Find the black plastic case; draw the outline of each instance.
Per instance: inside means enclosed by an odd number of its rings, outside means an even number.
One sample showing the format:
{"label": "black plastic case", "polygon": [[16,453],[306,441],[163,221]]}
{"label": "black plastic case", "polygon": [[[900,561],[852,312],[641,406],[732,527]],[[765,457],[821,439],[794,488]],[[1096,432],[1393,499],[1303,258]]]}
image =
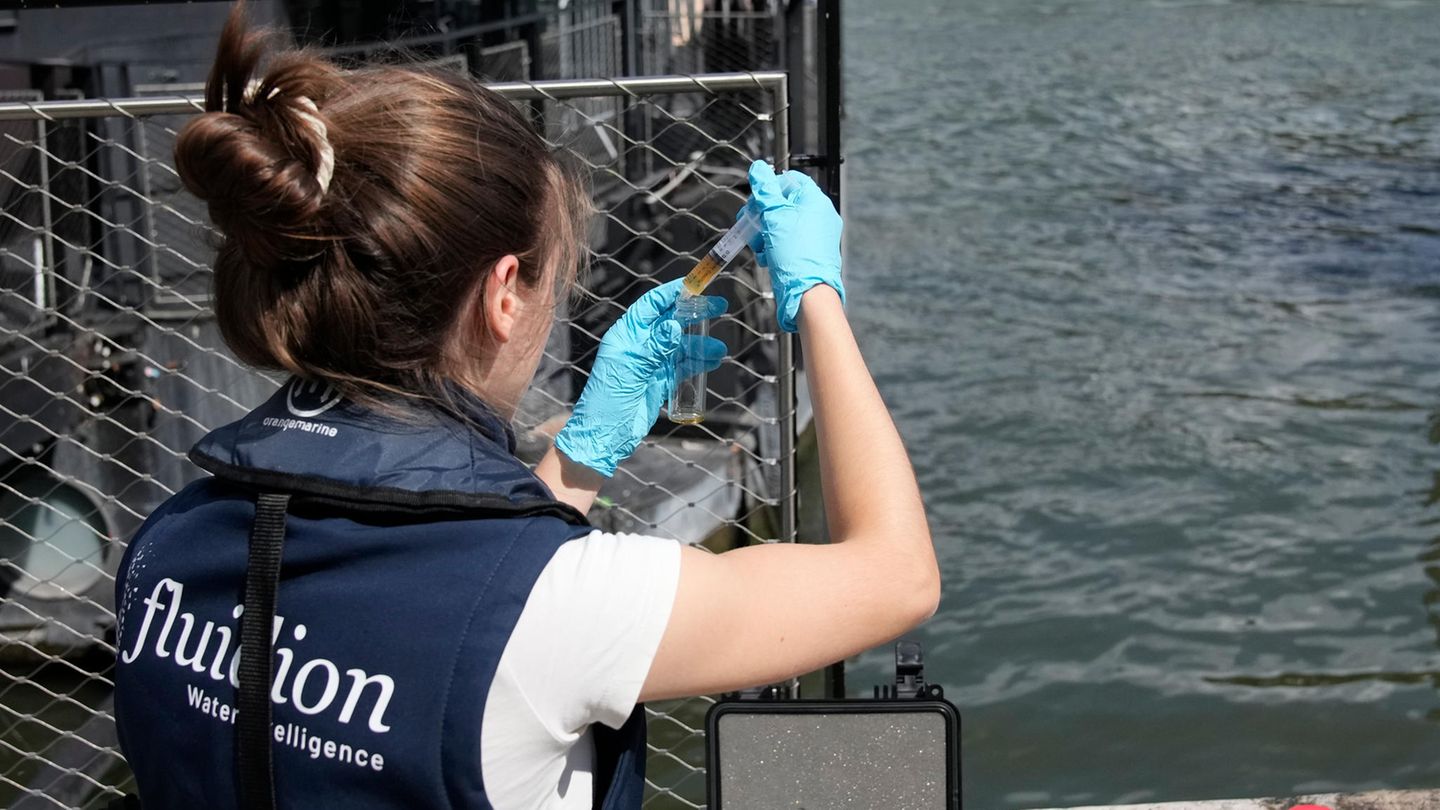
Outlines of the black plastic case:
{"label": "black plastic case", "polygon": [[[799,700],[723,700],[710,707],[705,718],[708,810],[725,810],[721,788],[725,763],[720,760],[718,727],[721,719],[732,714],[757,715],[869,714],[936,713],[943,718],[945,730],[945,810],[959,810],[962,806],[962,785],[960,751],[961,717],[955,706],[943,698],[910,698]],[[903,810],[897,807],[884,810]]]}

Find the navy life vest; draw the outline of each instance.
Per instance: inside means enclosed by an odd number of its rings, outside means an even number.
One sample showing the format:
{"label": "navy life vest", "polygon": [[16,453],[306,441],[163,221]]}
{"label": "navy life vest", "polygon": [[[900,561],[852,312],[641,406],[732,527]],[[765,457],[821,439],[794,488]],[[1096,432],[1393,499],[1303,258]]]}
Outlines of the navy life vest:
{"label": "navy life vest", "polygon": [[[146,809],[264,807],[247,775],[261,774],[278,808],[490,808],[481,767],[481,721],[495,669],[534,583],[560,544],[590,531],[583,515],[561,502],[513,455],[515,439],[507,424],[473,396],[454,388],[462,418],[432,410],[423,420],[388,415],[339,399],[328,387],[293,379],[261,407],[202,438],[189,457],[213,476],[192,483],[156,509],[133,538],[117,575],[115,712],[120,740]],[[645,731],[642,706],[618,732],[596,723],[595,802],[596,809],[639,808],[644,785]],[[279,570],[268,656],[241,651],[245,612],[253,602],[255,541],[270,532]],[[253,756],[262,732],[270,734],[260,771]],[[248,635],[263,652],[264,626],[252,621]],[[259,661],[272,675],[258,680],[244,668]]]}

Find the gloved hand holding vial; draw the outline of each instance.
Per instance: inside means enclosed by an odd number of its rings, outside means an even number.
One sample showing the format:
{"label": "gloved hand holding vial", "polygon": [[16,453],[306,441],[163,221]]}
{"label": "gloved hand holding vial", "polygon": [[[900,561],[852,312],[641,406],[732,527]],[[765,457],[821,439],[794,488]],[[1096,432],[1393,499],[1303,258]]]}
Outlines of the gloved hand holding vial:
{"label": "gloved hand holding vial", "polygon": [[[843,223],[833,204],[811,178],[796,170],[777,175],[766,161],[756,160],[749,168],[750,198],[737,215],[737,221],[685,278],[683,295],[676,301],[675,318],[687,333],[687,340],[697,340],[707,334],[708,326],[699,315],[705,310],[698,302],[701,292],[747,244],[752,248],[760,265],[768,270],[776,301],[777,320],[782,331],[796,333],[801,298],[806,291],[821,283],[834,288],[844,306],[845,292],[841,277],[840,241]],[[677,352],[675,372],[676,388],[667,408],[672,421],[691,425],[703,420],[705,412],[705,370],[690,362],[682,352]]]}
{"label": "gloved hand holding vial", "polygon": [[704,342],[709,328],[707,313],[710,309],[701,293],[736,256],[760,234],[760,220],[748,207],[742,209],[737,221],[683,279],[683,292],[676,302],[674,316],[684,333],[682,349],[675,354],[675,388],[666,408],[669,419],[678,424],[697,424],[704,420],[706,411],[707,365],[703,357],[693,357],[683,350],[685,346]]}

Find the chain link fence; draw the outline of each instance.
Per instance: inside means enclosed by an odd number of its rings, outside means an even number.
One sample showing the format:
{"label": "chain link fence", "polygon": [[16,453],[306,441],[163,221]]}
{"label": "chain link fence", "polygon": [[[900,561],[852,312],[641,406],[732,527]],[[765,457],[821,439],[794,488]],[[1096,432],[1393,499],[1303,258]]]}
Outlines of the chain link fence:
{"label": "chain link fence", "polygon": [[[173,138],[188,117],[203,109],[199,97],[170,95],[113,100],[40,101],[33,97],[0,100],[0,501],[0,807],[98,807],[130,786],[111,715],[114,574],[126,540],[149,511],[199,473],[183,456],[204,431],[237,418],[274,391],[282,380],[243,367],[224,349],[209,309],[211,240],[203,205],[184,191],[172,166]],[[531,111],[550,139],[590,172],[598,210],[591,242],[591,265],[554,330],[540,370],[515,422],[523,458],[538,461],[582,386],[601,333],[642,292],[685,273],[729,224],[744,198],[745,166],[759,156],[784,164],[788,134],[784,73],[496,84],[491,87]],[[796,379],[792,338],[777,331],[767,280],[747,258],[711,288],[730,300],[730,311],[712,329],[731,347],[726,363],[709,377],[710,415],[702,425],[680,427],[664,420],[606,486],[591,516],[597,527],[662,535],[718,551],[743,544],[795,539]],[[647,808],[698,807],[704,804],[702,717],[710,701],[697,699],[649,705],[652,750]]]}
{"label": "chain link fence", "polygon": [[653,0],[641,4],[640,31],[643,38],[644,73],[667,73],[720,72],[766,66],[781,66],[784,55],[784,19],[781,11],[763,2],[697,2],[693,0]]}

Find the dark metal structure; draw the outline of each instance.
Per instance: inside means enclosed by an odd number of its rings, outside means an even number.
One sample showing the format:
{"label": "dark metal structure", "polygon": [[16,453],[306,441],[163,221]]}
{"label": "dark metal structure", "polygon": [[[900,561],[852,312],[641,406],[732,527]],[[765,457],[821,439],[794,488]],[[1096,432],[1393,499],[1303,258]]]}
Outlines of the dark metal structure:
{"label": "dark metal structure", "polygon": [[[0,689],[0,743],[0,805],[14,784],[34,785],[30,799],[82,805],[96,783],[116,784],[105,686],[115,572],[126,539],[152,508],[196,474],[182,454],[209,426],[229,420],[273,390],[274,381],[243,368],[228,355],[206,310],[209,286],[203,207],[184,193],[169,163],[175,133],[193,111],[174,102],[201,90],[228,2],[113,7],[64,1],[0,15],[0,104],[46,102],[48,113],[0,115]],[[655,279],[678,277],[730,221],[745,192],[745,167],[754,156],[806,164],[838,203],[841,176],[838,0],[522,0],[377,4],[352,0],[255,0],[250,13],[345,61],[418,58],[502,83],[592,175],[603,223],[594,236],[588,292],[565,317],[522,414],[522,429],[540,425],[574,400],[602,329]],[[772,334],[761,274],[751,264],[721,282],[735,314],[718,327],[735,354],[710,384],[723,403],[703,428],[676,429],[665,422],[633,461],[634,476],[615,476],[593,520],[608,529],[645,531],[661,522],[676,533],[790,540],[801,535],[794,463],[797,432],[808,420],[808,400],[786,372],[798,361],[794,337]],[[787,70],[754,79],[733,76],[712,87],[669,79],[603,87],[580,79],[672,73],[712,76],[716,70]],[[58,749],[26,754],[10,735],[64,729]],[[124,98],[124,113],[56,115],[54,104],[107,104]],[[843,672],[837,664],[806,693],[843,695]],[[544,451],[541,433],[522,441],[522,453]],[[57,710],[89,721],[56,719]]]}

